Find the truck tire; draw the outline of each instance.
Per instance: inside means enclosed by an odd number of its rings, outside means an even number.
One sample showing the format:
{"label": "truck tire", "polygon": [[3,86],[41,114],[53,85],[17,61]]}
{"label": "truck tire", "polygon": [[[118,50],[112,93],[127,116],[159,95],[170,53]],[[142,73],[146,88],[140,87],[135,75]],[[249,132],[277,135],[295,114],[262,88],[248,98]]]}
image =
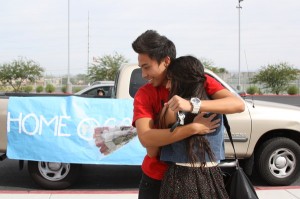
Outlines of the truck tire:
{"label": "truck tire", "polygon": [[73,184],[74,184],[80,174],[81,166],[80,164],[58,163],[46,162],[28,161],[28,170],[31,177],[35,183],[42,187],[46,189],[57,190],[65,189],[69,187]]}
{"label": "truck tire", "polygon": [[255,156],[255,163],[257,167],[259,173],[262,178],[269,184],[273,186],[285,186],[289,185],[299,178],[300,172],[300,146],[294,141],[288,138],[281,137],[277,138],[273,138],[263,143],[259,148]]}

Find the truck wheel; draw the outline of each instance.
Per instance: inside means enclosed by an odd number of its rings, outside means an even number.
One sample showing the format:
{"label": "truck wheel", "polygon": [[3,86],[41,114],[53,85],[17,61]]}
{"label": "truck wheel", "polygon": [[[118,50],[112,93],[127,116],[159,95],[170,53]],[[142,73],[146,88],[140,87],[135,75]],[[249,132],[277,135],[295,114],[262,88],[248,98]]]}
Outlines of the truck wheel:
{"label": "truck wheel", "polygon": [[297,143],[292,140],[287,138],[280,137],[278,138],[274,138],[267,141],[260,146],[256,154],[255,161],[258,171],[261,177],[269,184],[275,186],[279,185],[280,186],[286,186],[291,184],[297,179],[300,174],[300,147]]}
{"label": "truck wheel", "polygon": [[31,177],[37,184],[46,189],[50,189],[54,190],[65,189],[71,186],[77,179],[79,175],[81,169],[81,165],[79,164],[60,163],[48,162],[44,162],[28,161],[28,170]]}

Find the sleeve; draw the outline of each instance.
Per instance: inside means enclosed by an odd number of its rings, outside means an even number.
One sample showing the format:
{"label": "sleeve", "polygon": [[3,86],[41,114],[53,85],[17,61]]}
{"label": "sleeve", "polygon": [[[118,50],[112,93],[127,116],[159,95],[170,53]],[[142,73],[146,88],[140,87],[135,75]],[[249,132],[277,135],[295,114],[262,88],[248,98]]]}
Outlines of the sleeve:
{"label": "sleeve", "polygon": [[206,80],[205,89],[208,95],[210,96],[219,91],[225,89],[225,88],[222,84],[212,77],[208,75],[204,75],[206,76]]}
{"label": "sleeve", "polygon": [[137,92],[134,98],[133,111],[133,117],[132,124],[135,128],[135,122],[137,119],[144,118],[154,118],[153,113],[154,115],[151,102],[151,97],[149,97],[148,91],[146,91],[145,87],[141,87]]}

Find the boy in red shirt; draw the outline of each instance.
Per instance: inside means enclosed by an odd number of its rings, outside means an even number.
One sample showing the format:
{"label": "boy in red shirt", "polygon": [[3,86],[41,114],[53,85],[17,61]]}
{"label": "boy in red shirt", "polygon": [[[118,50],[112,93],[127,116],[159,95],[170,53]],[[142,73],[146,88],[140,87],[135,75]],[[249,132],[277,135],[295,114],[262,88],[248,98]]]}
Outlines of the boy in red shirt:
{"label": "boy in red shirt", "polygon": [[[136,127],[139,139],[142,145],[147,149],[147,153],[142,164],[142,169],[143,173],[139,188],[139,199],[159,199],[160,184],[167,167],[165,163],[160,161],[158,156],[156,156],[158,147],[179,141],[195,134],[203,134],[212,132],[215,125],[210,118],[204,118],[203,113],[208,112],[219,113],[224,114],[240,112],[244,111],[244,102],[222,86],[219,82],[207,75],[207,81],[205,85],[205,89],[207,93],[213,100],[190,101],[190,99],[185,99],[175,96],[168,100],[169,91],[165,87],[167,82],[166,73],[167,68],[171,61],[176,58],[176,48],[172,41],[152,30],[147,30],[136,39],[132,44],[133,49],[138,55],[138,63],[142,70],[142,74],[143,78],[147,79],[149,82],[139,89],[134,98],[134,107],[133,126]],[[193,123],[178,127],[170,134],[170,129],[157,129],[157,123],[158,117],[164,105],[169,106],[169,108],[175,112],[182,111],[197,113],[203,112]]]}

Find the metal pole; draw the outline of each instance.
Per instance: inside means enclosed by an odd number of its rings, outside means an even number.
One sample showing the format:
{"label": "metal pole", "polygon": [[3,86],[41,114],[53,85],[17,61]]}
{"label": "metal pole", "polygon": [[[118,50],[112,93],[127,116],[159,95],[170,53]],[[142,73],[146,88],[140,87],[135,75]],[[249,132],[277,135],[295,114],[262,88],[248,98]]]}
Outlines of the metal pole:
{"label": "metal pole", "polygon": [[300,94],[300,75],[298,78],[298,94]]}
{"label": "metal pole", "polygon": [[88,49],[87,62],[87,73],[88,75],[89,65],[89,11],[88,14]]}
{"label": "metal pole", "polygon": [[67,82],[67,91],[68,93],[72,93],[72,85],[70,81],[70,0],[68,0],[68,67]]}
{"label": "metal pole", "polygon": [[241,91],[239,90],[241,90],[240,75],[240,48],[241,50],[240,45],[241,47],[240,42],[240,11],[242,7],[240,6],[240,2],[244,0],[239,0],[239,5],[237,6],[238,10],[238,81],[237,90]]}

